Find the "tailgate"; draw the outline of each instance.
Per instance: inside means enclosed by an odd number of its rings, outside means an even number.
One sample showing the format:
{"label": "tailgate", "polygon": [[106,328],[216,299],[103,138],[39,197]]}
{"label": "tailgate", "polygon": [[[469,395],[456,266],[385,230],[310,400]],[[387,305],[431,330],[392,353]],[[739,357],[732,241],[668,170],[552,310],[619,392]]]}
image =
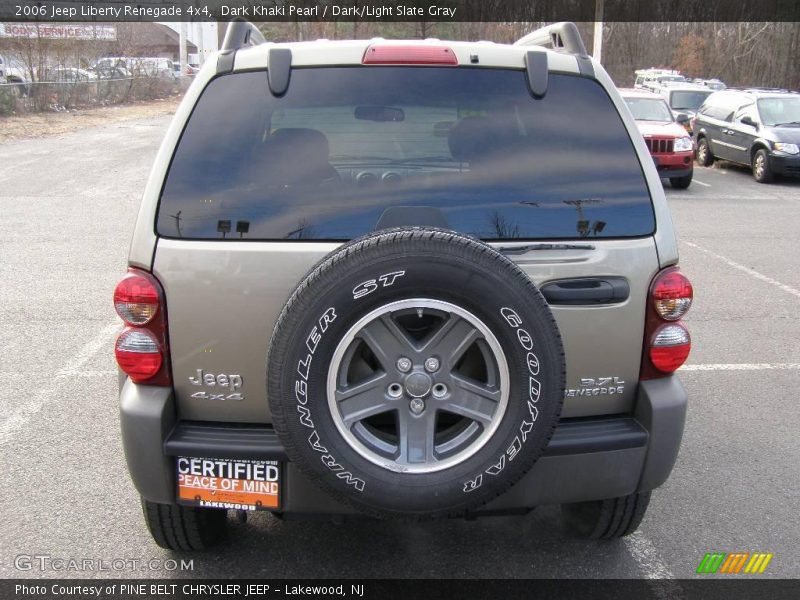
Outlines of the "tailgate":
{"label": "tailgate", "polygon": [[[266,390],[266,359],[273,326],[290,293],[312,266],[337,246],[333,243],[291,242],[242,242],[190,241],[159,239],[153,270],[164,287],[167,303],[171,357],[178,411],[181,419],[257,423],[270,421]],[[591,240],[584,248],[537,250],[510,256],[540,287],[548,281],[601,276],[625,278],[631,291],[627,299],[616,304],[551,306],[563,338],[567,368],[567,382],[563,416],[570,417],[630,412],[638,383],[644,325],[645,304],[650,281],[659,268],[654,239],[649,237],[623,240]]]}

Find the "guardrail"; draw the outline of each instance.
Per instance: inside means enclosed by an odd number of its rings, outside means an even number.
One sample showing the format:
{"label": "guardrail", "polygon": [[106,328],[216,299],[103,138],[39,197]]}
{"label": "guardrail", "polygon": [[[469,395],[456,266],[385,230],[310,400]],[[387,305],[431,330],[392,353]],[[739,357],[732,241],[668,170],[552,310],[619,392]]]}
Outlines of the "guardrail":
{"label": "guardrail", "polygon": [[82,108],[97,107],[163,98],[183,94],[194,78],[190,74],[173,77],[156,76],[148,77],[133,77],[69,82],[47,81],[0,84],[0,116],[6,116],[36,112],[56,112]]}

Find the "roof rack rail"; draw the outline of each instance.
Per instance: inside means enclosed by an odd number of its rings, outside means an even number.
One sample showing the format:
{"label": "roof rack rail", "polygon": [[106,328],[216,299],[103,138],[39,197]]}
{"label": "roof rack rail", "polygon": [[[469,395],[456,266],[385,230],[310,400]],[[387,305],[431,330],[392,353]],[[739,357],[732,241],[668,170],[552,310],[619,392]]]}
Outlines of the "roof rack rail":
{"label": "roof rack rail", "polygon": [[221,50],[224,51],[236,50],[251,45],[257,45],[267,42],[260,30],[252,23],[241,19],[229,23]]}
{"label": "roof rack rail", "polygon": [[796,94],[800,93],[799,91],[784,88],[764,87],[745,86],[743,87],[729,87],[725,89],[730,90],[739,91],[747,93],[777,93]]}
{"label": "roof rack rail", "polygon": [[563,50],[571,54],[586,57],[587,53],[582,39],[576,25],[571,22],[559,22],[538,29],[526,35],[515,42],[514,45],[519,46],[541,46],[550,47],[556,50]]}
{"label": "roof rack rail", "polygon": [[252,23],[243,19],[234,19],[228,25],[223,44],[217,59],[217,74],[227,73],[233,70],[235,55],[238,50],[247,46],[256,46],[266,42],[265,38],[258,28]]}

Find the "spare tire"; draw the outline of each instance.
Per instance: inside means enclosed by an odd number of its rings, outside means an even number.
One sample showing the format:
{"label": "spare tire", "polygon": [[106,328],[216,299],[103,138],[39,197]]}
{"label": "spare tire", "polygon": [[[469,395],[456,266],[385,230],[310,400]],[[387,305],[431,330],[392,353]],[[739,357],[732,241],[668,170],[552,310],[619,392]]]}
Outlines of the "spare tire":
{"label": "spare tire", "polygon": [[314,483],[334,497],[376,517],[458,515],[476,508],[507,490],[529,470],[546,446],[560,415],[564,389],[565,364],[559,332],[549,307],[531,280],[510,260],[486,244],[453,232],[422,227],[379,231],[340,247],[317,265],[296,288],[276,322],[268,358],[268,394],[274,425],[289,456]]}

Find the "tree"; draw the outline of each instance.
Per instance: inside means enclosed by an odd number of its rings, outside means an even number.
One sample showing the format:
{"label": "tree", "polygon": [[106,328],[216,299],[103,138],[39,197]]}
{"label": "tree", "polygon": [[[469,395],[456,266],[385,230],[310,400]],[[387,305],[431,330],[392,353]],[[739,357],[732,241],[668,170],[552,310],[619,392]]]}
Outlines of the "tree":
{"label": "tree", "polygon": [[685,75],[691,77],[699,77],[704,76],[706,71],[705,58],[706,40],[695,33],[691,33],[681,37],[673,57],[673,65]]}

